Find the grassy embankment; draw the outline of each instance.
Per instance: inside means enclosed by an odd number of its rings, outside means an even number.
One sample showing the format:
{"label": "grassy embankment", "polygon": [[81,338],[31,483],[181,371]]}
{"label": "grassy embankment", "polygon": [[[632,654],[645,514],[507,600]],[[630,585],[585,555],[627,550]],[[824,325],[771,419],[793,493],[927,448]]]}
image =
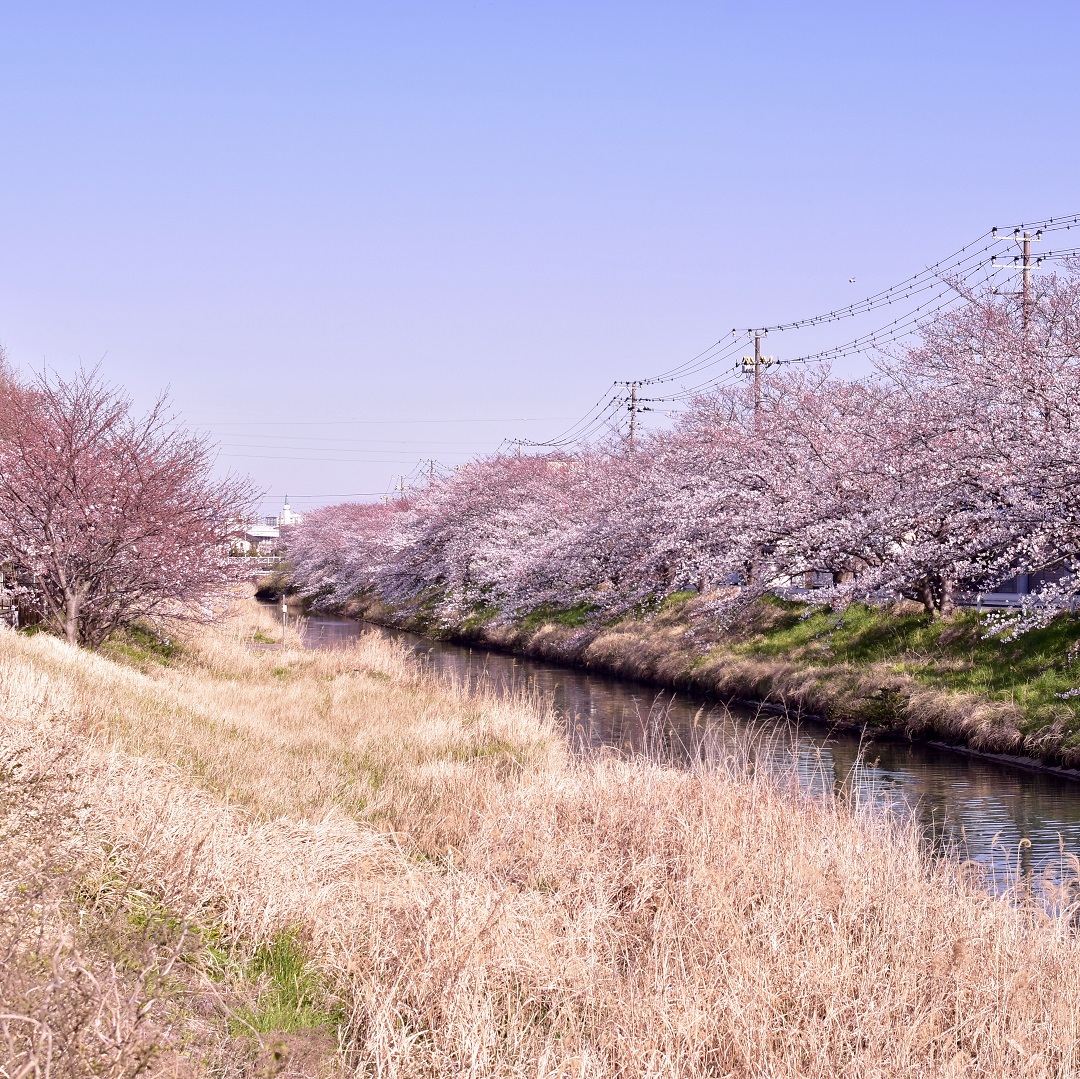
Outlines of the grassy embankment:
{"label": "grassy embankment", "polygon": [[273,636],[272,615],[244,603],[224,627],[199,633],[170,654],[133,639],[106,655],[88,655],[51,638],[0,632],[4,828],[0,830],[1,1041],[14,1073],[36,1052],[41,1074],[130,1074],[146,1052],[155,1068],[182,1075],[579,1076],[1068,1076],[1080,1072],[1080,944],[1069,924],[983,894],[967,869],[929,860],[914,832],[844,806],[809,803],[791,789],[726,769],[684,772],[643,761],[572,758],[540,704],[464,693],[421,675],[403,652],[372,636],[339,653],[253,649]]}
{"label": "grassy embankment", "polygon": [[546,659],[571,663],[645,681],[733,697],[768,701],[837,721],[960,745],[984,752],[1027,757],[1064,768],[1080,768],[1080,698],[1059,697],[1080,686],[1080,620],[1066,617],[1010,642],[986,636],[986,616],[966,609],[945,620],[933,620],[912,603],[885,610],[857,605],[840,614],[777,600],[764,602],[728,630],[719,633],[700,612],[703,600],[688,593],[674,595],[648,613],[596,626],[584,610],[534,612],[514,622],[501,623],[491,610],[450,628],[419,616],[403,616],[373,601],[357,601],[353,613],[427,633],[473,640]]}

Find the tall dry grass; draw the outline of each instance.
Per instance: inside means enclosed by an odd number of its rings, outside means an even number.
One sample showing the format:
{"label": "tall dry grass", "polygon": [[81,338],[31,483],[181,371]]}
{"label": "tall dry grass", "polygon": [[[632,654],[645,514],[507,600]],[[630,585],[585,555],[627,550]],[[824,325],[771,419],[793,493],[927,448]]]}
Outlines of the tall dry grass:
{"label": "tall dry grass", "polygon": [[1080,947],[1069,924],[982,893],[962,869],[929,860],[912,831],[846,808],[809,801],[767,779],[604,758],[573,760],[538,703],[465,693],[422,675],[401,650],[372,636],[338,653],[254,651],[249,645],[266,616],[249,604],[238,608],[226,627],[200,635],[169,667],[133,669],[46,638],[0,634],[0,702],[5,740],[44,760],[64,749],[84,816],[81,826],[139,886],[196,924],[217,926],[225,939],[268,941],[285,928],[296,932],[337,1002],[338,1031],[323,1056],[279,1061],[299,1075],[334,1069],[375,1076],[1066,1076],[1080,1073]]}

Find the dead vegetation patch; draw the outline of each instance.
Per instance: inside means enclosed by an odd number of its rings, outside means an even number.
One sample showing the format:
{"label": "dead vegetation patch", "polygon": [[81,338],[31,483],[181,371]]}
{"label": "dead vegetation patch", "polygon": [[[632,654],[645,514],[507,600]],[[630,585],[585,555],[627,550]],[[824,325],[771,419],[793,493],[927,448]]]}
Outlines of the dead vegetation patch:
{"label": "dead vegetation patch", "polygon": [[[370,638],[338,653],[259,654],[245,648],[261,612],[240,611],[230,627],[191,642],[181,663],[138,673],[50,640],[0,635],[1,743],[36,775],[60,777],[79,827],[66,832],[53,862],[74,865],[80,843],[97,842],[91,893],[154,925],[156,971],[175,950],[176,920],[199,932],[170,970],[172,996],[150,994],[143,1027],[120,1024],[134,1050],[144,1033],[158,1045],[157,1063],[197,1075],[626,1076],[1069,1076],[1080,1070],[1080,947],[1068,921],[987,896],[971,872],[929,858],[915,831],[852,806],[816,801],[730,763],[682,772],[640,760],[572,759],[535,703],[470,694],[422,676],[395,646]],[[812,702],[822,673],[790,669],[791,693]],[[742,656],[745,679],[781,678],[771,663]],[[129,995],[143,968],[116,964],[115,977]]]}

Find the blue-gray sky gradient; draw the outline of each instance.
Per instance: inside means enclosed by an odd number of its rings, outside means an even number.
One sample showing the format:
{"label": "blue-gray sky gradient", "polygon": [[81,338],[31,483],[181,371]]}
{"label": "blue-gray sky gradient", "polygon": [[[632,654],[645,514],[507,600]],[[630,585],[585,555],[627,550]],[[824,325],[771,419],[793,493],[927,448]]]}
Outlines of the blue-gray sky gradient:
{"label": "blue-gray sky gradient", "polygon": [[[796,317],[848,302],[917,270],[994,224],[1079,210],[1075,48],[1080,10],[1070,3],[707,4],[703,3],[401,3],[386,4],[5,5],[1,8],[0,341],[23,370],[98,363],[143,406],[167,384],[183,416],[221,439],[222,464],[250,473],[269,491],[308,506],[325,496],[382,491],[423,457],[453,465],[511,435],[551,436],[587,408],[610,381],[649,375],[693,355],[732,328]],[[819,343],[847,339],[834,327]]]}

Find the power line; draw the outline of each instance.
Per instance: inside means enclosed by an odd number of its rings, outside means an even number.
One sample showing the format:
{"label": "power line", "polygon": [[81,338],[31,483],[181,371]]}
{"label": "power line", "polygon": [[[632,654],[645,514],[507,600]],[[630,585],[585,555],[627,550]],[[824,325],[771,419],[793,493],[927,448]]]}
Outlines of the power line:
{"label": "power line", "polygon": [[846,306],[798,320],[759,327],[762,332],[778,332],[837,321],[869,312],[877,308],[890,305],[934,288],[947,275],[956,271],[974,259],[977,265],[985,263],[987,253],[999,245],[999,241],[993,238],[981,247],[975,246],[993,234],[991,230],[947,257],[927,267],[901,282]]}
{"label": "power line", "polygon": [[568,445],[582,440],[597,429],[606,414],[613,406],[612,390],[619,385],[613,382],[587,413],[571,427],[552,439],[540,442],[526,439],[510,439],[512,444],[523,446],[555,448]]}
{"label": "power line", "polygon": [[[388,458],[382,459],[360,458],[339,458],[272,455],[225,453],[217,453],[218,457],[228,459],[253,459],[277,461],[300,461],[347,464],[408,464],[414,462],[415,458]],[[463,454],[462,456],[471,457],[472,455]]]}
{"label": "power line", "polygon": [[195,425],[245,426],[304,426],[410,424],[458,424],[524,422],[549,422],[567,420],[573,417],[556,417],[467,418],[391,419],[323,420],[261,420],[245,421],[223,420],[190,420]]}
{"label": "power line", "polygon": [[[241,437],[259,439],[287,440],[291,442],[327,442],[382,446],[395,446],[399,445],[416,446],[475,446],[477,439],[465,440],[419,440],[361,439],[333,436],[283,435],[242,432],[240,433],[225,433],[220,437]],[[275,447],[265,446],[261,448],[274,448],[293,449],[302,447],[290,446]]]}
{"label": "power line", "polygon": [[[544,448],[558,448],[580,443],[602,428],[615,409],[625,405],[631,410],[631,441],[636,435],[640,397],[637,390],[643,386],[684,379],[720,365],[751,338],[755,341],[754,359],[744,369],[755,373],[755,402],[760,402],[761,338],[771,332],[798,330],[868,314],[888,306],[903,305],[909,308],[886,324],[840,345],[773,363],[804,363],[835,359],[891,344],[916,331],[931,316],[960,303],[981,273],[976,288],[993,282],[1000,266],[995,262],[1010,239],[1035,230],[1037,235],[1080,228],[1080,214],[1023,224],[1006,229],[996,227],[902,281],[845,306],[797,320],[772,324],[744,331],[733,330],[728,345],[721,339],[687,360],[652,377],[622,383],[630,390],[629,399],[606,392],[580,421],[555,438],[547,441],[515,440],[515,444]],[[737,373],[732,372],[648,401],[673,403],[688,400],[706,390],[730,384]],[[1080,257],[1080,248],[1045,252],[1040,261]],[[1026,261],[1028,274],[1031,267],[1030,256]],[[920,301],[910,308],[911,300]]]}
{"label": "power line", "polygon": [[[931,316],[956,305],[964,297],[951,285],[942,290],[938,297],[942,302],[934,304],[928,302],[880,327],[841,345],[784,360],[787,363],[804,363],[828,361],[863,353],[886,344],[891,344],[915,332]],[[985,274],[982,284],[992,281],[996,274]]]}
{"label": "power line", "polygon": [[365,497],[377,497],[384,492],[360,492],[340,493],[312,494],[268,493],[262,496],[263,500],[267,500],[287,497],[291,500],[302,500],[332,498]]}
{"label": "power line", "polygon": [[741,349],[745,340],[749,340],[752,333],[732,331],[732,341],[718,351],[714,351],[721,342],[680,367],[663,374],[640,380],[642,385],[650,385],[673,381],[693,375],[717,365]]}
{"label": "power line", "polygon": [[[309,446],[305,445],[291,446],[262,445],[243,443],[238,444],[222,442],[216,446],[230,450],[265,451],[280,451],[284,455],[309,452],[323,454],[380,455],[408,452],[402,447],[359,447]],[[477,451],[477,443],[472,443],[472,450],[458,449],[442,449],[442,454],[450,456],[470,456]],[[329,461],[337,457],[327,457]],[[403,447],[407,447],[411,444],[405,443]]]}

